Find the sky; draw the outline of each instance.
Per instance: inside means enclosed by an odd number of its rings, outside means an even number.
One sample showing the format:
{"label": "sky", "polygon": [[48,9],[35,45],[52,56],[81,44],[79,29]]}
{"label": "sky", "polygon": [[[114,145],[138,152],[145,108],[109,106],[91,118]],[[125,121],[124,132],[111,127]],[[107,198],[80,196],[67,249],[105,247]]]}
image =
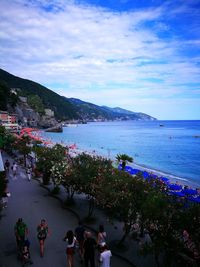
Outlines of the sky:
{"label": "sky", "polygon": [[200,0],[78,0],[0,0],[0,68],[20,77],[35,81],[64,96],[77,98],[94,104],[125,108],[132,111],[146,113],[158,119],[181,119],[200,119]]}

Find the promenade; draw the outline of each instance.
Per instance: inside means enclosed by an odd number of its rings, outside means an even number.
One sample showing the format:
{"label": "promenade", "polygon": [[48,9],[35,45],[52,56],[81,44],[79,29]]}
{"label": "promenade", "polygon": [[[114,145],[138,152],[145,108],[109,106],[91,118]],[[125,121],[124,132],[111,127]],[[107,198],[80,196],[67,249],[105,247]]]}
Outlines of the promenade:
{"label": "promenade", "polygon": [[[42,267],[46,266],[51,267],[58,267],[67,266],[65,252],[66,244],[62,240],[67,230],[74,230],[78,223],[78,218],[76,214],[81,218],[86,214],[87,206],[86,200],[80,195],[78,199],[76,199],[77,203],[75,210],[63,209],[61,203],[66,196],[62,190],[59,196],[60,201],[50,196],[49,193],[51,186],[45,188],[40,185],[39,181],[33,179],[29,182],[24,169],[19,166],[18,170],[17,179],[13,179],[12,173],[10,170],[8,188],[11,195],[8,200],[8,204],[7,208],[3,210],[0,222],[0,267],[17,267],[22,265],[17,259],[16,243],[14,233],[14,227],[15,223],[19,217],[22,217],[28,227],[29,231],[28,237],[31,243],[30,247],[31,257],[35,267]],[[129,250],[125,252],[113,251],[113,256],[111,262],[111,267],[129,267],[134,266],[139,267],[146,266],[151,267],[155,266],[152,257],[142,257],[138,255],[138,247],[136,242],[129,238],[128,240]],[[122,234],[122,225],[118,222],[109,222],[104,213],[97,209],[95,210],[96,222],[88,226],[92,231],[96,238],[95,231],[100,223],[103,223],[108,236],[108,242],[118,239]],[[36,228],[42,218],[47,220],[50,230],[50,235],[47,239],[45,245],[45,253],[44,258],[41,258],[39,254],[39,246],[36,234]],[[83,266],[80,261],[77,252],[75,258],[75,267]],[[3,154],[4,162],[8,155]],[[99,266],[98,262],[95,266]],[[13,161],[9,158],[10,162]]]}

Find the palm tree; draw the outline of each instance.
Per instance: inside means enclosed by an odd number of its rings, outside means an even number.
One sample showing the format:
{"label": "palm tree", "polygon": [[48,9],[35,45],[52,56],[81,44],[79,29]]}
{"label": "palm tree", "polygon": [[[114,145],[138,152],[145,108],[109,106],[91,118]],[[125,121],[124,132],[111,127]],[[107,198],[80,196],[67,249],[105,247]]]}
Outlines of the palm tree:
{"label": "palm tree", "polygon": [[122,170],[124,170],[127,162],[131,162],[132,163],[133,162],[133,158],[129,156],[126,154],[117,154],[116,159],[118,162],[122,162]]}

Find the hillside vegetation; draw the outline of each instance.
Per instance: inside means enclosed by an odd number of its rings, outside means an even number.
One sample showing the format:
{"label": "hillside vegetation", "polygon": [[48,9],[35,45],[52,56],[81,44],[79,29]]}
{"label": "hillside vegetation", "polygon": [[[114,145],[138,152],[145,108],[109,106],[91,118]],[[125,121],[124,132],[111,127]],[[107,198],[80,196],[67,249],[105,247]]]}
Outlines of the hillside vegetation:
{"label": "hillside vegetation", "polygon": [[100,120],[154,120],[155,118],[143,113],[137,113],[119,108],[111,108],[104,106],[100,106],[77,99],[73,98],[68,98],[61,96],[47,88],[33,81],[21,78],[13,75],[1,69],[0,70],[0,81],[2,85],[0,91],[1,100],[0,105],[1,103],[0,110],[6,110],[6,107],[9,101],[14,105],[18,99],[14,99],[14,96],[10,95],[10,88],[19,88],[17,91],[19,96],[26,96],[28,99],[28,104],[35,110],[39,113],[43,114],[45,108],[49,108],[54,111],[56,120],[61,120],[72,120],[70,119],[89,121]]}

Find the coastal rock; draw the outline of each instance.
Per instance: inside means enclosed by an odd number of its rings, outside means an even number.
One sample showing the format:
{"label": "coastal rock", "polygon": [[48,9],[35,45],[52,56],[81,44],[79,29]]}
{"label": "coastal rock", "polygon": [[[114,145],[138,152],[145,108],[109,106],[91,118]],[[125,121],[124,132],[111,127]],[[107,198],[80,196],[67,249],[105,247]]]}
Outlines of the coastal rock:
{"label": "coastal rock", "polygon": [[59,132],[57,133],[62,132],[63,132],[63,130],[62,125],[58,124],[60,125],[57,125],[53,127],[51,127],[45,130],[45,132]]}

